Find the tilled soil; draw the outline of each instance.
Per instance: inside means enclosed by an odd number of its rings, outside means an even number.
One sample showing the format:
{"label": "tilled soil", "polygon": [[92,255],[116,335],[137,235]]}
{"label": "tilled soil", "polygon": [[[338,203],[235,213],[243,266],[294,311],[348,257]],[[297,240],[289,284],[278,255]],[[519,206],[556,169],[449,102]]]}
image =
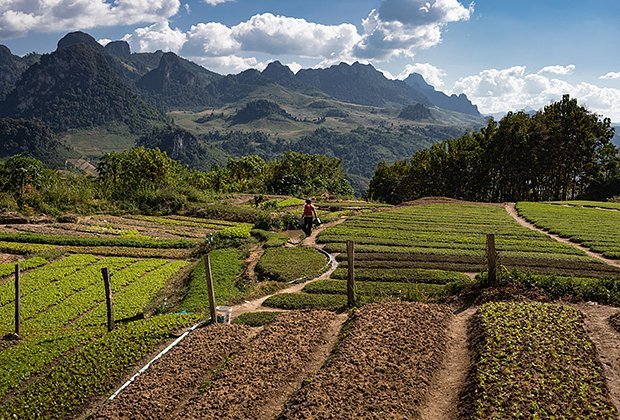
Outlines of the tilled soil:
{"label": "tilled soil", "polygon": [[432,379],[442,364],[448,338],[448,329],[452,316],[450,310],[446,307],[416,303],[394,303],[385,304],[371,304],[360,309],[343,335],[343,339],[321,370],[288,400],[279,418],[293,419],[320,418],[416,418],[420,416],[420,408],[427,397]]}
{"label": "tilled soil", "polygon": [[279,316],[256,336],[250,343],[247,349],[235,356],[207,387],[193,397],[185,407],[177,414],[177,418],[260,419],[272,418],[280,412],[284,403],[289,395],[294,392],[305,378],[317,371],[325,359],[337,338],[343,318],[332,313],[323,311],[285,313]]}
{"label": "tilled soil", "polygon": [[196,330],[177,346],[152,365],[150,369],[140,376],[113,400],[104,405],[94,418],[115,419],[119,418],[148,419],[164,418],[173,415],[175,410],[194,394],[231,355],[244,349],[254,332],[251,328],[239,325],[213,325],[206,328]]}

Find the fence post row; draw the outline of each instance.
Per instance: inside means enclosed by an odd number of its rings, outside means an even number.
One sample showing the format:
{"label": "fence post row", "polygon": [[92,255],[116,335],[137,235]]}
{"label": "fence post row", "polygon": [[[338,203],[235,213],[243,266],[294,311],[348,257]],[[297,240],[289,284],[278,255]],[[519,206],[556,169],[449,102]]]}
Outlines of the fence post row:
{"label": "fence post row", "polygon": [[497,285],[497,264],[498,254],[496,250],[495,241],[495,234],[489,233],[487,236],[487,252],[488,274],[488,284],[494,286],[492,285]]}
{"label": "fence post row", "polygon": [[15,264],[15,336],[18,337],[20,336],[20,326],[21,320],[20,311],[21,307],[20,300],[20,268],[19,264]]}
{"label": "fence post row", "polygon": [[114,313],[112,301],[111,287],[110,278],[110,274],[108,268],[102,268],[101,271],[103,278],[104,282],[105,292],[107,311],[107,323],[108,333],[115,329]]}
{"label": "fence post row", "polygon": [[211,268],[210,257],[209,253],[204,256],[205,271],[207,284],[210,310],[211,324],[216,322],[215,298],[214,291],[213,282]]}
{"label": "fence post row", "polygon": [[355,305],[355,293],[354,286],[355,282],[354,273],[354,242],[348,239],[347,244],[348,272],[347,281],[347,306],[350,308]]}

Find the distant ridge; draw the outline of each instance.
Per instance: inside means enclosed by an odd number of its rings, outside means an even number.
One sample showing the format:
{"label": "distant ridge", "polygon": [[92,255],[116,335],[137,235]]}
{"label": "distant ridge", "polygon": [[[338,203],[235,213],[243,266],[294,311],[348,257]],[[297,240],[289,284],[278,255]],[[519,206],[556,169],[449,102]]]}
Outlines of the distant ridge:
{"label": "distant ridge", "polygon": [[481,116],[477,106],[472,104],[465,94],[447,96],[445,93],[438,91],[424,80],[423,76],[417,73],[412,73],[403,81],[408,85],[420,91],[434,105],[440,108],[475,116]]}

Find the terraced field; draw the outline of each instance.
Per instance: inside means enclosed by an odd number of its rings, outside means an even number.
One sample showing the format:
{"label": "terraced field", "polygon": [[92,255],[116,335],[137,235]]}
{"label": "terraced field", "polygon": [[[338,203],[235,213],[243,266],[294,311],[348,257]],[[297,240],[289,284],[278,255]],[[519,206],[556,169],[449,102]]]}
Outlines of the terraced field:
{"label": "terraced field", "polygon": [[316,296],[277,296],[264,303],[268,306],[282,308],[299,308],[310,307],[333,308],[344,302],[347,272],[346,240],[355,240],[355,274],[360,302],[392,297],[413,301],[437,298],[460,289],[471,280],[467,277],[486,269],[486,233],[495,233],[497,249],[500,253],[500,264],[508,271],[517,270],[528,275],[530,284],[540,284],[559,297],[570,294],[591,299],[595,294],[582,293],[583,285],[595,283],[601,302],[615,302],[620,295],[616,292],[620,270],[588,256],[574,247],[556,241],[542,233],[533,231],[520,225],[500,205],[480,205],[455,202],[408,206],[351,216],[343,223],[325,230],[318,235],[317,242],[323,244],[326,251],[338,254],[339,267],[329,279],[307,285],[303,291]]}
{"label": "terraced field", "polygon": [[[22,262],[21,295],[22,339],[18,341],[2,341],[0,349],[0,417],[63,417],[81,409],[92,395],[105,391],[123,375],[126,370],[151,351],[173,331],[196,321],[198,317],[191,315],[179,316],[175,315],[159,316],[127,324],[122,320],[141,316],[167,282],[189,263],[184,261],[156,259],[139,259],[124,257],[98,257],[86,254],[75,254],[44,265],[36,257]],[[0,281],[0,336],[14,331],[14,288],[11,276]],[[108,334],[103,326],[107,322],[101,271],[102,267],[110,269],[115,316],[119,323],[118,329]]]}
{"label": "terraced field", "polygon": [[614,203],[578,202],[562,205],[547,203],[538,203],[520,202],[515,206],[521,216],[538,227],[582,245],[608,258],[620,260],[620,210],[620,204]]}
{"label": "terraced field", "polygon": [[241,228],[250,231],[250,225],[226,221],[205,219],[183,216],[123,216],[98,215],[78,218],[72,223],[5,224],[0,226],[0,252],[17,253],[25,254],[48,251],[60,247],[69,252],[141,257],[172,258],[188,258],[192,248],[214,232]]}

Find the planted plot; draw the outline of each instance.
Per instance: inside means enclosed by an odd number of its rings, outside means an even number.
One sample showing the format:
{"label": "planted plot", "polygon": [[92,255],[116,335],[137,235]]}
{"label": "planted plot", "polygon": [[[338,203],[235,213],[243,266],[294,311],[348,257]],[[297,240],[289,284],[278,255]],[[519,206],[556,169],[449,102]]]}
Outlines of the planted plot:
{"label": "planted plot", "polygon": [[580,312],[567,306],[533,303],[489,303],[480,308],[473,318],[470,335],[473,352],[473,364],[468,377],[466,392],[460,411],[461,417],[478,419],[515,417],[534,418],[615,418],[617,412],[610,400],[594,345],[587,336]]}
{"label": "planted plot", "polygon": [[45,265],[48,261],[44,258],[38,257],[34,257],[25,260],[9,263],[0,264],[0,277],[4,277],[14,273],[16,264],[19,264],[21,271],[27,270]]}
{"label": "planted plot", "polygon": [[246,347],[253,333],[248,327],[238,326],[215,325],[201,328],[192,333],[176,347],[155,363],[149,369],[113,400],[107,403],[97,414],[96,418],[142,418],[147,412],[151,418],[170,418],[192,395],[200,393],[200,388],[211,380],[214,372],[223,367],[228,359]]}
{"label": "planted plot", "polygon": [[80,412],[84,405],[95,396],[110,392],[127,371],[148,354],[163,340],[167,338],[171,332],[195,322],[197,318],[190,316],[166,315],[132,323],[102,336],[97,340],[88,344],[77,352],[65,358],[42,377],[32,382],[21,392],[13,398],[5,401],[0,406],[0,418],[60,418],[73,416]]}
{"label": "planted plot", "polygon": [[[355,270],[355,279],[363,282],[368,281],[393,282],[414,283],[441,284],[445,284],[456,281],[468,281],[469,277],[465,274],[440,270],[436,270],[409,268],[361,268]],[[347,268],[337,268],[331,276],[334,279],[347,279]]]}
{"label": "planted plot", "polygon": [[[385,211],[350,217],[345,223],[325,230],[319,235],[318,241],[326,244],[325,249],[331,252],[345,252],[346,240],[355,240],[357,257],[363,262],[359,267],[365,269],[381,269],[387,273],[392,268],[399,270],[407,268],[441,269],[465,272],[477,272],[485,267],[486,234],[492,232],[496,234],[496,245],[501,254],[500,263],[511,269],[517,269],[532,273],[606,277],[620,276],[620,271],[590,258],[570,245],[559,243],[545,235],[522,227],[500,206],[451,203],[401,207]],[[389,265],[392,260],[395,264]]]}
{"label": "planted plot", "polygon": [[288,400],[280,417],[290,419],[307,418],[417,418],[420,414],[420,408],[426,397],[432,377],[439,368],[446,349],[447,337],[446,333],[451,317],[450,311],[444,307],[411,303],[371,304],[357,311],[341,342],[323,367]]}
{"label": "planted plot", "polygon": [[[429,296],[440,295],[444,292],[444,286],[436,284],[404,283],[398,282],[365,281],[355,284],[355,294],[365,296],[367,300],[379,300],[384,297],[396,298],[406,301],[417,301]],[[338,280],[320,280],[309,284],[304,287],[303,291],[307,293],[318,294],[325,294],[346,295],[347,291],[347,286],[346,282]]]}
{"label": "planted plot", "polygon": [[177,415],[180,418],[275,418],[287,397],[314,369],[318,370],[331,344],[335,341],[339,328],[339,322],[333,314],[321,311],[285,313],[279,316],[264,329],[218,373],[204,385],[202,392],[197,393]]}
{"label": "planted plot", "polygon": [[329,261],[327,257],[322,253],[313,248],[301,247],[296,248],[268,248],[256,266],[256,271],[261,278],[283,282],[288,282],[305,279],[311,279],[318,276],[327,270]]}
{"label": "planted plot", "polygon": [[[620,211],[608,211],[590,207],[574,206],[564,206],[545,203],[537,203],[521,202],[516,205],[519,214],[538,227],[581,244],[595,252],[601,253],[605,257],[616,259],[620,259]],[[599,203],[605,205],[611,203]]]}
{"label": "planted plot", "polygon": [[274,308],[291,310],[306,309],[321,309],[335,311],[339,310],[345,307],[347,303],[347,297],[337,294],[291,293],[281,293],[270,297],[263,302],[263,306]]}

